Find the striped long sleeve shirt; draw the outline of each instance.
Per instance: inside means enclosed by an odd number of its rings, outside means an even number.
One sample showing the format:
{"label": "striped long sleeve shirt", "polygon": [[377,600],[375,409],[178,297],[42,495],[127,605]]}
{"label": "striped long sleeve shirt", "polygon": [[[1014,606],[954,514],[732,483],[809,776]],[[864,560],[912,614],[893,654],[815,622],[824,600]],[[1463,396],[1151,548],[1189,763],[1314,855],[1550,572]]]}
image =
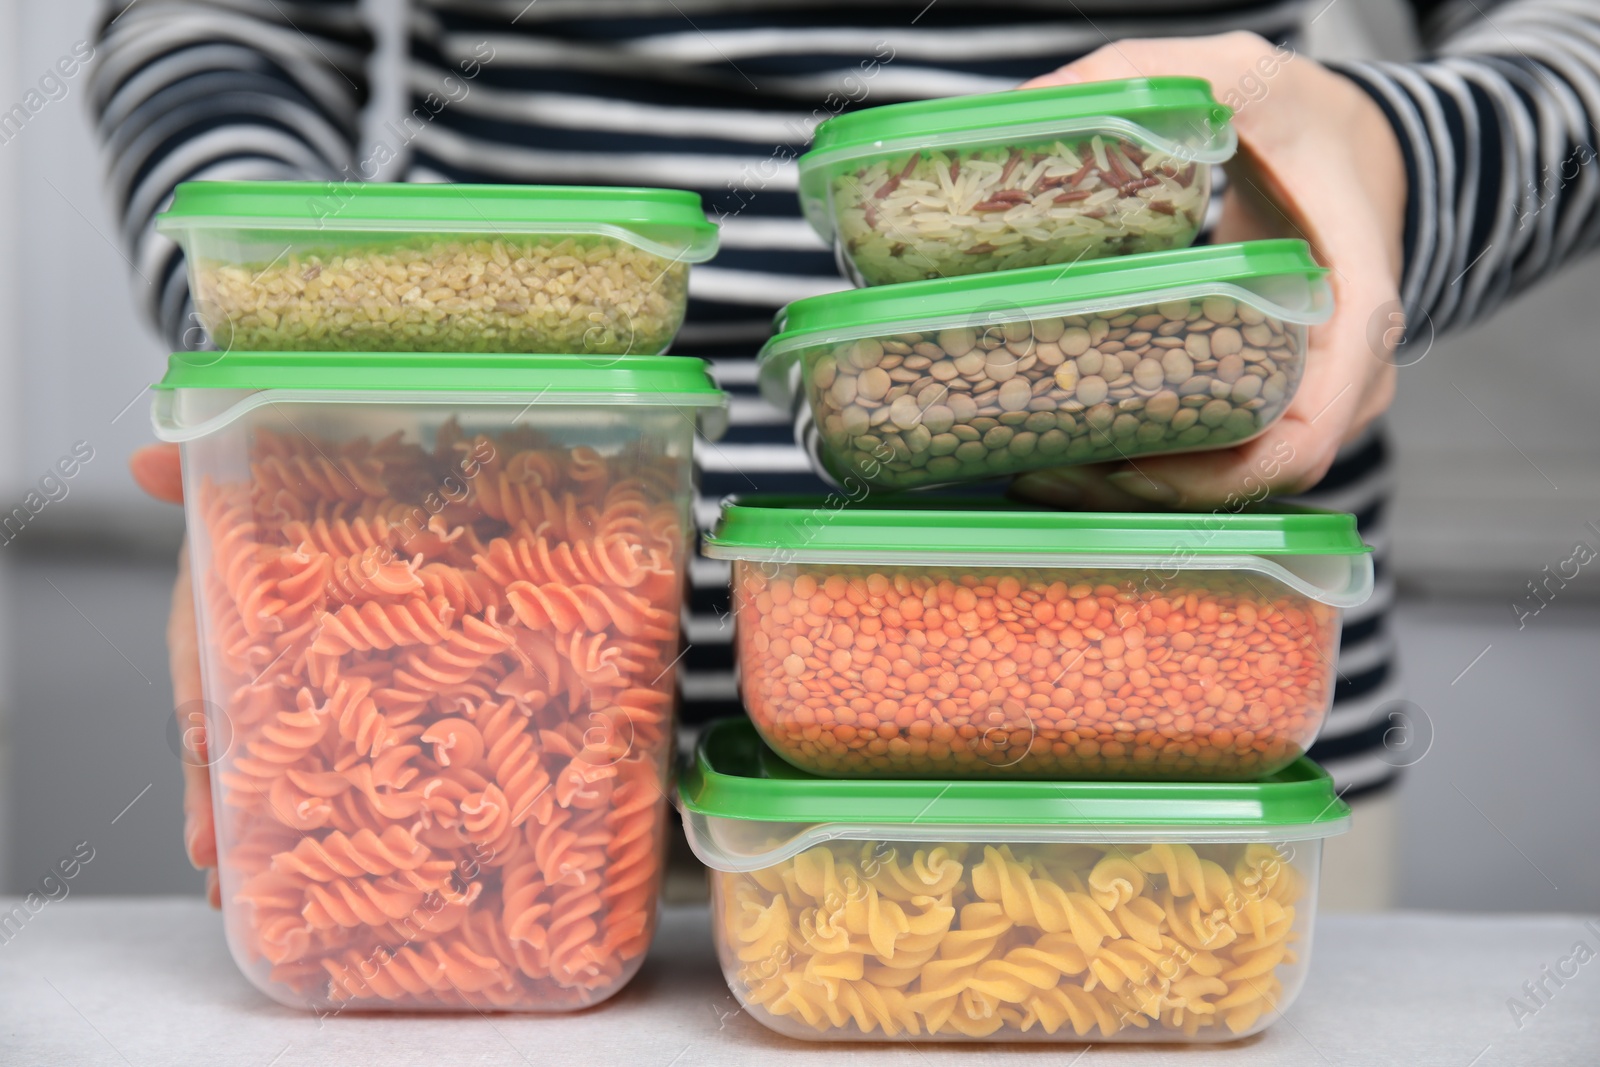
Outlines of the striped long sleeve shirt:
{"label": "striped long sleeve shirt", "polygon": [[[102,25],[91,85],[112,196],[133,261],[155,284],[144,295],[146,314],[175,348],[198,344],[179,250],[151,227],[179,181],[248,178],[371,179],[400,165],[402,180],[666,186],[697,191],[722,229],[719,255],[691,273],[689,316],[673,351],[708,358],[732,401],[729,437],[701,450],[700,520],[709,524],[724,495],[755,490],[806,491],[820,487],[787,413],[768,406],[756,392],[754,359],[777,309],[794,298],[844,288],[832,253],[799,217],[795,160],[818,122],[845,110],[904,100],[1007,89],[1119,38],[1251,30],[1273,41],[1292,42],[1309,12],[1301,0],[1181,0],[1168,4],[1007,0],[410,0],[404,71],[407,115],[361,137],[374,39],[351,0],[140,0],[112,5]],[[1420,62],[1351,64],[1346,69],[1390,117],[1403,149],[1409,181],[1402,294],[1409,320],[1443,330],[1478,318],[1600,240],[1600,173],[1593,164],[1600,102],[1600,8],[1586,0],[1471,0],[1427,13],[1428,58]],[[1387,449],[1380,429],[1347,447],[1308,502],[1354,512],[1378,562],[1377,595],[1345,616],[1333,710],[1314,751],[1350,797],[1384,788],[1398,773],[1382,744],[1400,691],[1386,619],[1394,591],[1387,563]],[[697,558],[683,684],[687,722],[739,712],[728,618],[726,565]]]}

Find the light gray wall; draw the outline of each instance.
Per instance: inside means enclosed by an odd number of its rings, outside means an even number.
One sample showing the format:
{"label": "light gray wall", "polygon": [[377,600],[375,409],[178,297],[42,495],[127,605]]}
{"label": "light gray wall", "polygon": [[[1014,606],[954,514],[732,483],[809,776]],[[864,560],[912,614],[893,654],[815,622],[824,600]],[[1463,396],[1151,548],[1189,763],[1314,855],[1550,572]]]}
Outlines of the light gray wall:
{"label": "light gray wall", "polygon": [[[15,178],[18,152],[0,152],[0,403],[6,403],[6,416],[14,416],[19,390],[14,378],[18,365],[16,346],[15,257],[4,252],[16,245]],[[8,89],[16,84],[18,12],[14,3],[8,0],[0,3],[0,86]],[[4,788],[6,760],[10,745],[10,721],[7,702],[0,702],[0,832],[12,823],[8,790]],[[6,650],[0,657],[0,694],[15,674],[9,658],[10,642],[6,627],[11,612],[3,610],[10,602],[6,568],[0,566],[0,618],[0,643]],[[14,418],[0,418],[0,485],[13,486],[13,472],[17,465],[13,450],[19,438],[13,427]],[[9,853],[0,836],[0,886],[8,885]]]}
{"label": "light gray wall", "polygon": [[[1434,725],[1436,745],[1408,777],[1400,798],[1403,902],[1417,907],[1600,909],[1600,838],[1587,816],[1596,809],[1595,650],[1600,647],[1599,585],[1588,571],[1522,631],[1509,604],[1543,565],[1565,559],[1587,520],[1600,520],[1599,362],[1594,351],[1600,264],[1590,259],[1478,330],[1438,343],[1421,364],[1405,369],[1392,422],[1400,458],[1393,534],[1399,575],[1414,596],[1399,615],[1403,662],[1413,699]],[[177,527],[174,511],[141,499],[125,476],[125,456],[149,437],[144,398],[117,415],[161,369],[163,352],[134,317],[132,294],[144,287],[108,240],[115,235],[103,200],[80,74],[67,99],[50,104],[0,156],[0,500],[12,501],[76,439],[90,440],[97,455],[61,501],[0,554],[0,833],[0,890],[21,890],[80,839],[99,850],[78,886],[80,892],[196,891],[199,881],[181,859],[178,773],[165,731],[169,702],[161,637]],[[53,60],[90,32],[91,0],[0,1],[0,101],[14,101]],[[1345,0],[1318,20],[1313,41],[1323,54],[1405,53],[1404,23],[1390,0]],[[1493,647],[1458,681],[1457,674],[1487,645]]]}
{"label": "light gray wall", "polygon": [[200,892],[202,877],[189,868],[182,847],[181,787],[162,629],[174,571],[171,561],[120,555],[102,562],[90,551],[32,552],[7,575],[8,604],[25,622],[12,628],[16,662],[22,664],[12,688],[9,853],[7,891],[24,892],[83,840],[95,848],[95,858],[71,884],[74,893]]}
{"label": "light gray wall", "polygon": [[[147,402],[129,402],[163,370],[162,347],[138,324],[133,311],[133,292],[143,295],[149,288],[122,254],[102,190],[100,165],[87,115],[87,69],[71,80],[67,97],[47,104],[1,152],[13,159],[15,179],[8,215],[16,236],[6,266],[14,282],[4,288],[16,301],[12,356],[4,365],[21,381],[20,402],[7,424],[22,444],[7,472],[7,501],[48,469],[75,440],[88,440],[98,456],[74,481],[67,503],[112,510],[138,500],[120,461],[134,446],[149,439]],[[91,21],[97,5],[88,0],[55,0],[49,3],[7,3],[8,16],[18,23],[15,64],[2,99],[11,104],[77,42],[92,37]]]}
{"label": "light gray wall", "polygon": [[1406,907],[1470,910],[1538,910],[1591,913],[1600,908],[1600,834],[1593,817],[1600,809],[1600,776],[1592,770],[1600,747],[1600,719],[1593,696],[1594,660],[1600,648],[1600,613],[1591,605],[1554,605],[1518,632],[1500,604],[1456,600],[1403,603],[1396,620],[1413,734],[1398,746],[1412,763],[1399,793],[1400,901]]}

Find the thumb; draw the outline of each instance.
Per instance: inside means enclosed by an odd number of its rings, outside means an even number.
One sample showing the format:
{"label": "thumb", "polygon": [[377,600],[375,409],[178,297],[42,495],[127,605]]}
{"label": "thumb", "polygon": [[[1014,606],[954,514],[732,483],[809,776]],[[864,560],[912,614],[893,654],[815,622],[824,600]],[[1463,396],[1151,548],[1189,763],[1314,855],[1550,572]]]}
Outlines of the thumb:
{"label": "thumb", "polygon": [[162,443],[146,446],[138,450],[130,457],[129,467],[135,481],[146,493],[159,500],[171,503],[183,503],[183,492],[179,445]]}
{"label": "thumb", "polygon": [[1020,88],[1026,89],[1068,85],[1084,82],[1134,78],[1146,76],[1117,46],[1113,44],[1103,47],[1050,73],[1035,78],[1023,84]]}
{"label": "thumb", "polygon": [[1036,77],[1020,85],[1019,89],[1030,89],[1061,86],[1081,83],[1085,79],[1075,71],[1070,64],[1047,74]]}

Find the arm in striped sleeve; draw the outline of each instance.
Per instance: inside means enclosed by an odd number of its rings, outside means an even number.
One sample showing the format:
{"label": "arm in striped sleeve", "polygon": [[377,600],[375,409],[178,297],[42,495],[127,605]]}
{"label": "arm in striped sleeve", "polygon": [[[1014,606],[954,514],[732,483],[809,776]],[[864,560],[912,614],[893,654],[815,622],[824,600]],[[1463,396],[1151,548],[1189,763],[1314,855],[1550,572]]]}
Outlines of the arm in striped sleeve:
{"label": "arm in striped sleeve", "polygon": [[373,45],[354,0],[130,0],[111,4],[99,29],[89,95],[105,159],[108,188],[123,240],[139,270],[153,285],[139,296],[143,311],[174,348],[195,347],[181,249],[153,232],[152,221],[179,182],[200,179],[326,179],[355,177],[360,114],[368,95],[366,62]]}
{"label": "arm in striped sleeve", "polygon": [[1600,8],[1588,0],[1462,0],[1435,10],[1425,26],[1431,57],[1417,63],[1350,63],[1339,67],[1373,97],[1394,126],[1404,154],[1410,187],[1405,230],[1402,300],[1413,329],[1425,314],[1441,332],[1477,320],[1551,271],[1600,244],[1600,168],[1596,164],[1596,122],[1600,117]]}

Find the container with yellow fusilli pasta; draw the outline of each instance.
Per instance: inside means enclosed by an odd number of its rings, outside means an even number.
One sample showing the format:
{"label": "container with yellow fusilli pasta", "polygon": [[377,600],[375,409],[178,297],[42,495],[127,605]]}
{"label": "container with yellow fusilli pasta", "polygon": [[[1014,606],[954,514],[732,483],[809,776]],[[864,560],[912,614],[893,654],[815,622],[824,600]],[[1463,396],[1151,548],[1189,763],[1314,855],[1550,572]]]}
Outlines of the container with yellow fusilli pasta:
{"label": "container with yellow fusilli pasta", "polygon": [[747,721],[729,721],[708,729],[680,785],[679,800],[694,850],[712,870],[714,934],[726,981],[750,1016],[779,1033],[812,1040],[1225,1041],[1253,1034],[1270,1025],[1299,994],[1309,958],[1322,839],[1347,829],[1349,814],[1324,771],[1304,759],[1257,783],[1005,782],[855,781],[818,778],[792,768],[766,749]]}

